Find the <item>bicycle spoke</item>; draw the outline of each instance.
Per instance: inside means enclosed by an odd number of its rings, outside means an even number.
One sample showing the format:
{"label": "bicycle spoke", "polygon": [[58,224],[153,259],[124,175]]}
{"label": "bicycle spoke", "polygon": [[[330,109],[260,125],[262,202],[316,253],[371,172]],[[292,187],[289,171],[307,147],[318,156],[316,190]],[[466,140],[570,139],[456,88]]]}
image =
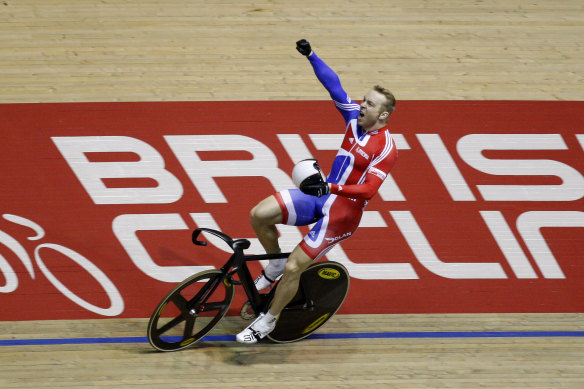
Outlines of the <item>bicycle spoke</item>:
{"label": "bicycle spoke", "polygon": [[171,303],[172,301],[176,306],[183,314],[187,313],[187,306],[188,302],[182,295],[178,294],[176,294],[170,299]]}
{"label": "bicycle spoke", "polygon": [[183,338],[186,338],[184,339],[191,337],[192,333],[195,323],[195,318],[191,316],[191,317],[186,319],[185,328],[184,327]]}
{"label": "bicycle spoke", "polygon": [[225,308],[227,304],[226,305],[226,301],[221,301],[219,302],[210,302],[203,304],[201,310],[200,308],[200,312],[207,312],[217,310],[221,310]]}
{"label": "bicycle spoke", "polygon": [[[198,312],[200,305],[205,304],[207,298],[211,296],[217,287],[220,283],[215,279],[211,282],[207,282],[195,296],[188,302],[189,306],[189,310],[194,309]],[[191,305],[193,301],[196,304]]]}
{"label": "bicycle spoke", "polygon": [[159,336],[181,323],[181,322],[185,320],[185,317],[182,315],[175,318],[161,327],[157,329],[156,330],[157,335]]}
{"label": "bicycle spoke", "polygon": [[164,333],[183,322],[186,318],[188,320],[191,316],[188,314],[187,307],[188,302],[184,297],[179,294],[175,294],[177,295],[172,296],[170,300],[181,312],[181,314],[158,329],[157,330],[158,336]]}

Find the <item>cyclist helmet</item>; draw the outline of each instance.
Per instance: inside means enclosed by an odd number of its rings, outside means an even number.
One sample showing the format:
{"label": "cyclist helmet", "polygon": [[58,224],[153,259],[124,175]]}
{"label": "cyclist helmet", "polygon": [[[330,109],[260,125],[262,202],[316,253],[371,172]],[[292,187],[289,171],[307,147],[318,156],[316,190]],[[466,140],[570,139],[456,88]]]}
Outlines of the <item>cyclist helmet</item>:
{"label": "cyclist helmet", "polygon": [[320,168],[316,159],[306,159],[297,163],[294,167],[292,173],[292,178],[295,186],[301,189],[306,185],[313,185],[318,183],[325,182],[325,178]]}

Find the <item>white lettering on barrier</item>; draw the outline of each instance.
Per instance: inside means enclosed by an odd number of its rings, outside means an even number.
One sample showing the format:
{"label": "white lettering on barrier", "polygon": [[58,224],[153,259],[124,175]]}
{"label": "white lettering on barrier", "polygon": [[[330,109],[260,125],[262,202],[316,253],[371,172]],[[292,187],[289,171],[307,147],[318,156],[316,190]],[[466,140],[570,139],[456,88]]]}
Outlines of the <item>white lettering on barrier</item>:
{"label": "white lettering on barrier", "polygon": [[[183,193],[181,182],[165,168],[164,160],[157,150],[148,144],[135,138],[122,136],[84,136],[82,137],[55,137],[51,138],[95,204],[130,204],[171,203],[180,199]],[[107,188],[102,180],[106,178],[149,178],[157,181],[158,187],[124,188]],[[141,159],[136,162],[90,162],[85,153],[100,153],[111,152],[124,152],[137,154]]]}
{"label": "white lettering on barrier", "polygon": [[501,159],[487,159],[481,153],[487,150],[566,150],[567,146],[560,134],[473,134],[462,137],[457,144],[458,153],[464,161],[474,168],[482,172],[493,175],[538,176],[556,176],[562,180],[562,184],[558,185],[476,185],[479,191],[485,200],[490,201],[573,201],[584,197],[584,179],[580,173],[572,167],[558,161],[530,159],[526,160],[514,159],[507,160]]}
{"label": "white lettering on barrier", "polygon": [[178,282],[183,280],[189,275],[202,271],[215,268],[212,266],[160,266],[155,263],[144,246],[135,234],[139,231],[187,230],[189,228],[179,214],[125,214],[117,216],[113,221],[112,228],[114,233],[130,258],[139,269],[147,275],[156,280],[167,282]]}
{"label": "white lettering on barrier", "polygon": [[[156,150],[146,143],[134,138],[117,136],[91,137],[52,137],[53,141],[88,193],[96,204],[124,204],[171,203],[180,199],[184,190],[177,178],[164,168],[164,160]],[[563,150],[568,149],[560,134],[472,134],[461,138],[456,145],[462,159],[472,167],[487,174],[500,175],[557,176],[563,181],[561,185],[477,185],[478,190],[486,201],[573,201],[584,197],[584,178],[575,168],[554,160],[507,160],[487,159],[481,153],[486,150]],[[255,139],[239,135],[190,135],[186,136],[165,136],[166,140],[206,203],[226,203],[226,198],[214,181],[214,177],[262,176],[267,178],[277,191],[292,187],[290,177],[278,167],[277,158],[269,148]],[[446,188],[454,201],[474,201],[475,197],[438,134],[418,134],[418,139]],[[225,151],[244,150],[252,154],[252,160],[234,161],[202,161],[196,151]],[[312,157],[301,137],[290,134],[278,136],[293,161]],[[104,178],[151,178],[159,185],[153,188],[107,188],[103,182]],[[126,152],[138,154],[141,159],[137,162],[89,162],[85,154],[93,152]],[[389,175],[379,189],[380,196],[386,201],[406,201],[393,176]],[[318,150],[336,150],[342,139],[341,134],[308,134]],[[393,134],[398,149],[411,149],[402,134]],[[584,145],[583,135],[577,135],[579,142]]]}
{"label": "white lettering on barrier", "polygon": [[[164,161],[158,152],[142,141],[126,137],[54,137],[53,140],[96,204],[171,202],[182,196],[182,186],[172,174],[164,169]],[[464,161],[477,170],[494,175],[553,175],[563,180],[561,185],[477,185],[477,189],[487,201],[532,201],[536,200],[571,201],[580,199],[584,194],[584,178],[576,169],[555,160],[495,160],[484,158],[481,153],[485,150],[563,150],[568,149],[560,134],[480,134],[465,136],[458,141],[457,150]],[[261,176],[268,178],[276,190],[293,187],[289,176],[279,168],[277,158],[267,146],[252,138],[239,135],[190,135],[186,136],[164,136],[167,142],[205,201],[209,203],[226,202],[226,198],[214,182],[214,177]],[[122,215],[114,220],[114,232],[132,259],[140,269],[153,278],[174,283],[184,277],[185,272],[193,272],[193,267],[168,267],[156,265],[134,233],[141,229],[187,229],[180,215],[153,215],[155,220],[150,220],[148,215],[140,215],[141,220],[131,220],[137,215]],[[431,272],[449,278],[507,278],[499,263],[446,263],[439,260],[410,212],[406,211],[390,212],[419,261]],[[440,138],[438,134],[418,134],[418,140],[454,201],[476,201],[466,181]],[[481,215],[517,278],[538,278],[517,240],[499,211],[480,211]],[[410,264],[354,264],[338,246],[329,254],[344,262],[356,278],[371,279],[414,279],[418,277]],[[128,178],[148,177],[158,181],[160,190],[156,201],[135,191],[143,188],[124,188],[125,192],[103,187],[102,178]],[[277,136],[294,162],[312,157],[299,134],[281,134]],[[141,162],[88,162],[85,153],[108,151],[134,152],[141,157]],[[532,253],[545,278],[561,278],[565,276],[549,250]],[[243,150],[252,154],[252,160],[236,161],[204,161],[199,158],[197,151],[225,151]],[[335,134],[309,134],[311,140],[318,150],[333,150],[338,148],[343,135]],[[385,201],[404,201],[405,198],[392,177],[389,176],[378,192]],[[518,227],[523,238],[530,236],[531,242],[525,242],[531,251],[547,247],[542,236],[524,225],[520,228],[518,219]],[[198,225],[217,228],[209,213],[195,213],[190,215]],[[398,148],[411,149],[402,134],[395,137]],[[253,240],[251,251],[262,252],[259,243]],[[299,231],[294,229],[294,246],[299,240]],[[584,135],[576,135],[579,142],[584,149]],[[0,257],[0,268],[5,269],[6,260]],[[150,172],[145,161],[153,162]],[[160,225],[161,220],[171,221],[166,225]],[[121,141],[121,145],[113,147],[114,141]],[[9,288],[14,287],[11,279]]]}
{"label": "white lettering on barrier", "polygon": [[343,264],[347,269],[353,278],[367,280],[393,280],[416,279],[420,279],[410,263],[356,263],[351,260],[339,244],[337,244],[326,254],[329,259],[337,261]]}
{"label": "white lettering on barrier", "polygon": [[547,228],[584,227],[584,212],[576,211],[531,211],[524,213],[518,217],[517,223],[517,227],[522,237],[530,251],[534,259],[545,278],[556,279],[564,279],[565,276],[541,233],[540,228]]}
{"label": "white lettering on barrier", "polygon": [[418,134],[417,137],[427,155],[450,195],[454,201],[475,201],[475,197],[450,154],[438,134]]}
{"label": "white lettering on barrier", "polygon": [[[156,265],[136,236],[136,232],[142,230],[183,230],[188,228],[179,214],[155,214],[153,215],[121,215],[114,220],[114,231],[120,242],[138,268],[154,279],[167,282],[179,282],[187,275],[214,267],[208,266],[162,266]],[[462,263],[442,262],[436,255],[427,239],[412,215],[409,211],[390,211],[392,216],[418,261],[429,271],[444,278],[459,279],[503,279],[507,278],[500,264],[496,263]],[[527,212],[518,219],[517,224],[522,236],[545,278],[565,278],[558,264],[538,229],[544,227],[584,227],[584,212]],[[497,211],[481,211],[481,215],[517,278],[538,278],[501,214]],[[336,245],[327,255],[330,259],[336,260],[344,264],[350,272],[352,277],[359,279],[418,279],[418,276],[410,263],[356,263],[349,258],[340,245]],[[280,241],[283,251],[291,251],[302,238],[297,227],[287,226],[277,226],[281,236]],[[210,213],[190,213],[191,218],[199,226],[222,231]],[[377,211],[366,211],[360,228],[387,227]],[[214,235],[203,233],[206,239],[212,244],[223,251],[231,253],[223,241]],[[257,238],[248,238],[252,245],[247,252],[251,254],[262,254],[263,250]],[[263,266],[267,266],[267,261],[261,261]]]}
{"label": "white lettering on barrier", "polygon": [[579,142],[582,149],[584,150],[584,134],[577,134],[576,137]]}
{"label": "white lettering on barrier", "polygon": [[528,259],[512,231],[500,211],[479,211],[492,234],[495,240],[516,276],[521,279],[529,279],[538,278]]}
{"label": "white lettering on barrier", "polygon": [[496,263],[447,263],[443,262],[438,258],[410,211],[390,211],[390,213],[404,237],[420,263],[434,274],[447,278],[456,279],[502,279],[507,278],[500,264]]}
{"label": "white lettering on barrier", "polygon": [[[185,136],[163,136],[189,176],[192,182],[206,203],[226,203],[227,200],[215,182],[213,177],[245,177],[258,176],[267,178],[278,192],[294,186],[288,174],[278,167],[278,161],[272,150],[262,143],[252,138],[239,135],[187,135]],[[197,151],[231,151],[234,150],[244,150],[252,154],[253,158],[250,160],[204,161],[198,156]]]}
{"label": "white lettering on barrier", "polygon": [[296,164],[301,161],[305,159],[309,159],[314,158],[313,156],[299,134],[277,134],[278,138],[286,151],[292,160],[294,164]]}
{"label": "white lettering on barrier", "polygon": [[[155,264],[143,246],[136,237],[135,232],[141,230],[180,230],[188,228],[178,213],[167,215],[122,215],[114,220],[114,231],[120,242],[136,265],[146,274],[155,279],[168,282],[177,282],[183,279],[186,274],[192,274],[213,267],[197,266],[160,266]],[[348,257],[340,246],[336,246],[328,255],[332,259],[337,260],[349,267],[352,276],[359,279],[415,279],[419,278],[409,263],[355,263]],[[461,264],[443,263],[435,257],[429,259],[414,250],[417,258],[426,268],[436,274],[449,278],[506,278],[499,264]],[[400,222],[399,214],[392,213],[399,227],[411,246],[424,246],[431,251],[429,244],[419,228],[415,237],[411,236],[412,231],[409,225]],[[278,226],[282,236],[280,241],[284,251],[290,251],[302,238],[296,227],[286,229],[285,226]],[[191,218],[198,225],[222,231],[210,213],[191,213]],[[387,227],[378,213],[369,211],[365,213],[361,227]],[[228,253],[230,252],[221,239],[209,234],[204,234],[205,238],[218,248]],[[256,238],[249,238],[252,244],[248,252],[252,254],[259,254],[264,252]],[[509,260],[518,277],[525,278],[526,271],[514,266],[517,261]],[[487,219],[494,220],[493,216],[486,213],[482,215]],[[505,236],[500,232],[494,236]],[[493,222],[488,226],[493,230]],[[266,265],[267,261],[262,261],[262,265]],[[526,269],[532,269],[528,263]],[[414,220],[412,215],[409,223]]]}
{"label": "white lettering on barrier", "polygon": [[365,228],[369,227],[374,228],[383,228],[388,227],[380,212],[376,211],[364,211],[361,219],[359,224],[359,228]]}

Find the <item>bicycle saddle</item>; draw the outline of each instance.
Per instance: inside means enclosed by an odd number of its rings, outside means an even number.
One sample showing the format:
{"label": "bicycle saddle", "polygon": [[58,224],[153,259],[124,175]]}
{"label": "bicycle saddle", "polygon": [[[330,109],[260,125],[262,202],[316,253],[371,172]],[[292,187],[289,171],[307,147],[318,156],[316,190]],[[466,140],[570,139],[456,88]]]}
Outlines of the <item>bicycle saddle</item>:
{"label": "bicycle saddle", "polygon": [[249,240],[247,239],[235,239],[232,244],[232,249],[235,251],[237,249],[245,250],[249,248],[251,244]]}

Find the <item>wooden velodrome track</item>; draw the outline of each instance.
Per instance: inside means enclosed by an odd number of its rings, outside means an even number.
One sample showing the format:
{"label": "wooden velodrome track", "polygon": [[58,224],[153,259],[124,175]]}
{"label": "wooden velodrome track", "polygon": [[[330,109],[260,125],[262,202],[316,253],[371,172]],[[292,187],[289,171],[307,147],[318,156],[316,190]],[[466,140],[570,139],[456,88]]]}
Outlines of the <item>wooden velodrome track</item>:
{"label": "wooden velodrome track", "polygon": [[[335,1],[325,0],[280,1],[88,0],[1,0],[0,9],[0,103],[104,101],[272,100],[327,99],[293,47],[296,40],[305,36],[340,75],[349,94],[359,96],[380,80],[391,87],[399,99],[583,100],[584,63],[582,39],[584,28],[584,3],[580,0],[550,1],[490,0]],[[180,353],[156,353],[145,342],[45,345],[0,346],[0,388],[73,387],[265,387],[496,388],[584,388],[584,339],[580,336],[443,337],[426,338],[313,339],[293,344],[244,347],[229,341],[210,342]],[[584,331],[584,314],[471,314],[465,315],[391,315],[341,316],[334,318],[320,333],[430,332],[507,331]],[[146,320],[106,320],[25,322],[0,322],[0,339],[39,339],[105,337],[144,337]],[[243,326],[240,318],[229,318],[216,334],[234,334]]]}

